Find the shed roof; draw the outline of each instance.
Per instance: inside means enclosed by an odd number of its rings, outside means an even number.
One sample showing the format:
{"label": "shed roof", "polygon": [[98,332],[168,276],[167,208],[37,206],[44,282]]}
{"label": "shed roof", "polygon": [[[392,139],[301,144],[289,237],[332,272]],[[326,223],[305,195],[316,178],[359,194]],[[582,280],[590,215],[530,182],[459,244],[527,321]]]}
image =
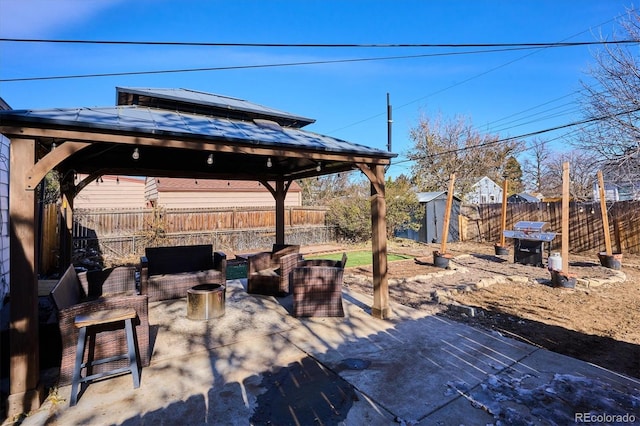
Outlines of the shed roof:
{"label": "shed roof", "polygon": [[[422,203],[427,203],[431,201],[440,197],[445,196],[446,198],[447,192],[448,191],[437,191],[433,192],[420,192],[416,194],[419,202]],[[453,198],[456,200],[461,201],[461,199],[454,194]]]}
{"label": "shed roof", "polygon": [[525,193],[520,193],[516,194],[513,194],[507,198],[512,201],[516,200],[524,202],[536,203],[540,202],[540,199],[532,195]]}

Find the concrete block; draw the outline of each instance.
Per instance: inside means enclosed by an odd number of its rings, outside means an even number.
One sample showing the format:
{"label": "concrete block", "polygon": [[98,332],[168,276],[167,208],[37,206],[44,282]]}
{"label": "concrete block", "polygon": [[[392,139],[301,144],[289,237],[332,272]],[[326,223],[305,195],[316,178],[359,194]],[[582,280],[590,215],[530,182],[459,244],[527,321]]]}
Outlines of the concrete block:
{"label": "concrete block", "polygon": [[576,280],[576,287],[581,288],[589,288],[590,284],[590,281],[586,279],[578,278]]}
{"label": "concrete block", "polygon": [[470,317],[475,317],[476,315],[476,310],[474,307],[470,307],[465,305],[454,304],[450,304],[449,307],[450,310],[464,314]]}
{"label": "concrete block", "polygon": [[484,287],[487,287],[492,285],[495,284],[495,280],[486,278],[485,279],[481,279],[478,283],[482,283]]}
{"label": "concrete block", "polygon": [[605,280],[593,278],[588,280],[589,286],[591,288],[595,287],[599,287],[603,285],[606,281],[607,280]]}
{"label": "concrete block", "polygon": [[507,282],[507,277],[506,277],[502,275],[496,275],[498,276],[494,276],[493,279],[496,282],[494,283],[499,283],[503,284]]}

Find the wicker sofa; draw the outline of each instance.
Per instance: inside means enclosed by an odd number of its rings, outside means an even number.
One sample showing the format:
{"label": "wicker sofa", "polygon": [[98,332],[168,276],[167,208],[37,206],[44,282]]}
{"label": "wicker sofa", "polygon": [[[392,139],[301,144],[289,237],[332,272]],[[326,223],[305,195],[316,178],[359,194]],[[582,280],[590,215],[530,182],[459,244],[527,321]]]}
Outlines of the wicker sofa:
{"label": "wicker sofa", "polygon": [[188,246],[160,247],[145,248],[145,256],[141,258],[140,273],[140,289],[142,294],[148,294],[149,302],[186,297],[188,289],[199,284],[210,283],[225,284],[227,262],[225,253],[213,251],[212,245],[192,245]]}
{"label": "wicker sofa", "polygon": [[[71,383],[75,361],[78,333],[78,329],[74,326],[75,317],[109,309],[132,308],[136,309],[137,317],[134,321],[141,367],[148,366],[150,361],[148,309],[148,296],[138,294],[136,290],[135,267],[119,267],[98,271],[76,273],[72,264],[65,272],[50,294],[56,308],[62,348],[59,384],[64,385]],[[126,335],[124,329],[96,333],[93,358],[98,359],[126,353],[127,349]],[[95,366],[93,371],[96,373],[123,366],[129,361],[121,360]],[[87,351],[84,362],[88,355]]]}

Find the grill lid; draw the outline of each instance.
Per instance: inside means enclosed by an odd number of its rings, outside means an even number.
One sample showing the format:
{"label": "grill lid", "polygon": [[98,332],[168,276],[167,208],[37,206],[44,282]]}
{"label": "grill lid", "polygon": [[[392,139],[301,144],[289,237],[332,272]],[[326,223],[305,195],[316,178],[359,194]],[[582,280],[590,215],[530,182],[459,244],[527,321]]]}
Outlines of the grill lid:
{"label": "grill lid", "polygon": [[548,228],[548,222],[522,221],[518,221],[514,226],[514,230],[520,231],[531,232],[541,232]]}
{"label": "grill lid", "polygon": [[548,226],[548,222],[521,221],[514,224],[514,230],[504,230],[503,235],[508,238],[536,241],[543,241],[548,242],[553,240],[557,234],[554,232],[543,232]]}

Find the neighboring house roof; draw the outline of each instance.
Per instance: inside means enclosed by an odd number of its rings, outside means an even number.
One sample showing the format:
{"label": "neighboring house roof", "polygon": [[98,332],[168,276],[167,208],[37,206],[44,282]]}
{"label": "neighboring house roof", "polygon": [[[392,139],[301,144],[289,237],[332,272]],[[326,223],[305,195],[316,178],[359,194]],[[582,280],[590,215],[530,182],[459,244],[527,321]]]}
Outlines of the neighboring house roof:
{"label": "neighboring house roof", "polygon": [[315,122],[315,119],[304,117],[236,98],[186,89],[131,88],[117,87],[117,105],[135,105],[181,111],[235,119],[269,119],[287,127],[300,128]]}
{"label": "neighboring house roof", "polygon": [[[419,202],[422,203],[427,203],[431,201],[444,195],[445,196],[447,195],[447,191],[436,191],[434,192],[421,192],[416,194]],[[456,200],[460,201],[461,199],[455,195],[452,197]]]}
{"label": "neighboring house roof", "polygon": [[[269,191],[261,183],[254,181],[222,180],[214,180],[204,179],[198,180],[183,178],[155,178],[158,192],[167,192],[169,191],[176,192],[242,192]],[[294,181],[290,186],[288,192],[300,192],[303,190],[298,183]]]}
{"label": "neighboring house roof", "polygon": [[472,185],[472,188],[476,187],[482,184],[483,183],[490,183],[494,185],[499,188],[500,188],[500,186],[487,176],[483,176],[485,177],[480,178],[477,182]]}

